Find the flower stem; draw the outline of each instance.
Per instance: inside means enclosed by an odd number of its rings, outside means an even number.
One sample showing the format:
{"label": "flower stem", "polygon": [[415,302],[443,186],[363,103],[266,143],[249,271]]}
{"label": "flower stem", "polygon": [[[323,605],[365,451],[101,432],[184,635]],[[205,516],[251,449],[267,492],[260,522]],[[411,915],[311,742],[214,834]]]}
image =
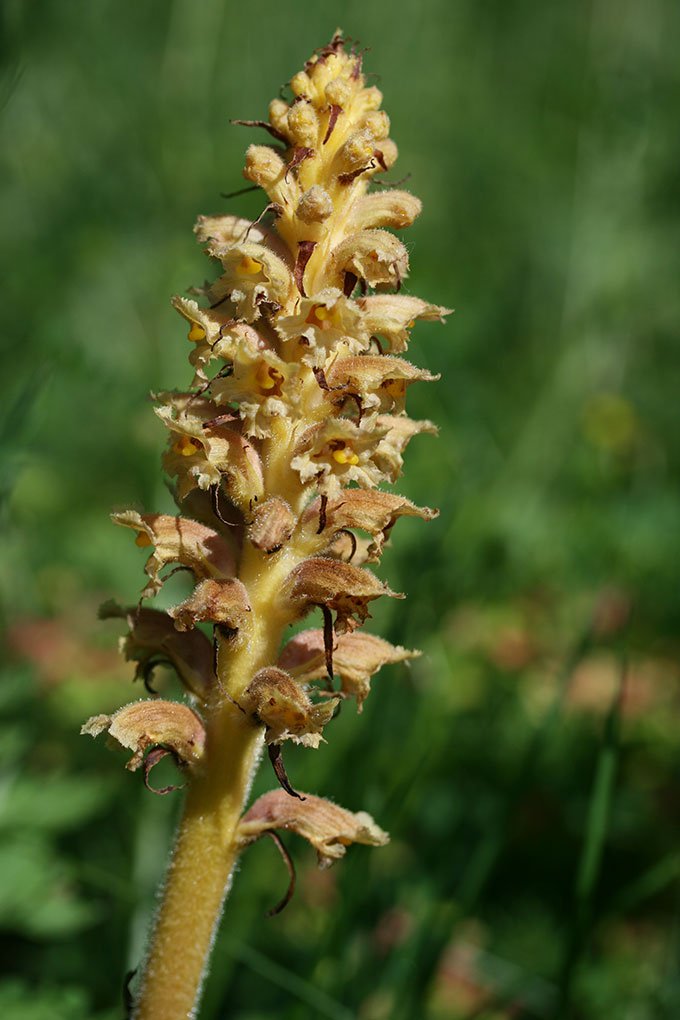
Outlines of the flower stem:
{"label": "flower stem", "polygon": [[140,993],[133,1016],[137,1020],[185,1020],[195,1016],[202,982],[232,872],[240,849],[235,834],[262,745],[261,731],[247,722],[234,706],[228,705],[210,727],[215,738],[211,743],[210,767],[191,783],[164,886],[162,903],[154,923]]}
{"label": "flower stem", "polygon": [[240,574],[249,591],[251,610],[245,632],[234,649],[228,639],[221,642],[219,658],[219,683],[214,692],[215,700],[206,713],[206,750],[201,771],[192,779],[165,882],[160,909],[154,922],[140,992],[133,1015],[134,1020],[185,1020],[196,1016],[198,999],[215,933],[240,847],[235,833],[263,747],[262,728],[238,709],[238,701],[245,685],[261,667],[274,660],[288,616],[276,609],[276,593],[288,571],[300,557],[294,547],[272,560],[251,546],[244,551]]}

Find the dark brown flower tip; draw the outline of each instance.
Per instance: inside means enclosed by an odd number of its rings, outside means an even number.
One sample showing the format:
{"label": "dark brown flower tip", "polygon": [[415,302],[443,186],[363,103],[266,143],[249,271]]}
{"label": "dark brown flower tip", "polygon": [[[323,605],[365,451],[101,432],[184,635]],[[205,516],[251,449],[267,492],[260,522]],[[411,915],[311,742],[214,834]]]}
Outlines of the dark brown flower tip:
{"label": "dark brown flower tip", "polygon": [[331,104],[329,108],[329,117],[327,129],[323,141],[323,145],[327,144],[332,134],[337,122],[339,116],[342,112],[342,107],[337,104]]}
{"label": "dark brown flower tip", "polygon": [[296,886],[296,873],[293,861],[283,842],[277,833],[273,831],[267,831],[266,835],[273,841],[279,852],[288,871],[289,881],[288,887],[284,896],[275,906],[266,912],[266,917],[272,917],[277,915],[283,911],[293,897]]}
{"label": "dark brown flower tip", "polygon": [[294,270],[294,276],[297,288],[303,297],[307,297],[304,286],[304,275],[307,264],[312,255],[317,242],[309,240],[298,241],[298,250]]}
{"label": "dark brown flower tip", "polygon": [[229,122],[237,126],[258,127],[267,131],[272,137],[281,142],[287,147],[290,143],[287,137],[270,123],[263,120],[251,120],[233,119]]}
{"label": "dark brown flower tip", "polygon": [[294,149],[293,154],[286,168],[286,178],[288,178],[289,174],[297,168],[304,161],[314,156],[314,149],[307,147],[299,146]]}
{"label": "dark brown flower tip", "polygon": [[283,790],[290,796],[303,801],[305,798],[293,788],[288,777],[283,760],[281,746],[282,745],[273,743],[268,745],[268,755],[276,777]]}
{"label": "dark brown flower tip", "polygon": [[143,763],[143,778],[146,789],[157,795],[166,795],[170,793],[183,788],[183,786],[171,785],[159,788],[151,785],[149,779],[151,770],[164,758],[170,756],[177,767],[183,767],[183,763],[171,749],[163,747],[154,747],[147,754]]}

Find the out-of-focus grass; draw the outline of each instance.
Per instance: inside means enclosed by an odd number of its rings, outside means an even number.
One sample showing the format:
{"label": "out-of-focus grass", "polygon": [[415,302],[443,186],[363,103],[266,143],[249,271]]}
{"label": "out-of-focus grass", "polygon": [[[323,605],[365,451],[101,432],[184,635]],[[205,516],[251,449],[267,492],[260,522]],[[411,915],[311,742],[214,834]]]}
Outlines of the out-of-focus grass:
{"label": "out-of-focus grass", "polygon": [[[220,0],[75,5],[3,3],[0,174],[4,396],[1,411],[3,557],[0,572],[7,637],[3,684],[0,814],[0,942],[9,977],[0,987],[1,1014],[15,1020],[119,1018],[123,973],[137,964],[177,804],[150,797],[100,748],[75,736],[81,719],[126,700],[128,671],[116,658],[113,626],[95,622],[96,602],[108,595],[133,601],[141,584],[141,556],[108,522],[107,510],[132,502],[156,510],[171,506],[157,466],[162,437],[146,399],[147,391],[186,383],[186,344],[167,299],[209,272],[190,235],[197,212],[260,213],[260,197],[219,198],[240,186],[243,149],[253,136],[227,119],[261,116],[270,97],[338,23],[370,48],[365,65],[379,76],[401,155],[397,168],[426,206],[407,238],[413,263],[409,290],[457,309],[449,327],[419,326],[411,354],[443,379],[411,397],[412,413],[438,420],[443,438],[417,440],[409,453],[404,491],[443,512],[433,525],[404,521],[385,560],[385,576],[410,599],[376,611],[376,630],[427,651],[414,668],[381,675],[361,719],[344,710],[321,751],[290,754],[289,770],[301,786],[373,813],[394,835],[384,851],[353,850],[332,872],[318,873],[305,849],[292,846],[301,869],[298,897],[280,918],[263,919],[286,881],[272,847],[258,844],[243,861],[206,989],[205,1020],[358,1016],[363,1020],[468,1017],[664,1018],[679,1015],[677,878],[679,464],[679,248],[677,6],[670,3],[430,0],[425,4],[282,5],[265,0],[252,10]],[[607,715],[617,705],[617,741]]]}

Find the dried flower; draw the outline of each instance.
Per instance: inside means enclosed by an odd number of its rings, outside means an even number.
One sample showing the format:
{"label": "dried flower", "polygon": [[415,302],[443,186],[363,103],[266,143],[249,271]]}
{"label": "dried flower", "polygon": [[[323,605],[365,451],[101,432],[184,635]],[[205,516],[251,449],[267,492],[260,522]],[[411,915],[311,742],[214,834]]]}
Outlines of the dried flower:
{"label": "dried flower", "polygon": [[269,831],[290,830],[306,839],[316,850],[320,867],[327,867],[345,854],[347,845],[358,843],[375,846],[385,845],[389,840],[388,835],[378,827],[370,815],[364,812],[352,813],[322,798],[306,795],[303,801],[291,799],[284,791],[274,790],[260,797],[244,816],[239,826],[239,837],[245,845]]}

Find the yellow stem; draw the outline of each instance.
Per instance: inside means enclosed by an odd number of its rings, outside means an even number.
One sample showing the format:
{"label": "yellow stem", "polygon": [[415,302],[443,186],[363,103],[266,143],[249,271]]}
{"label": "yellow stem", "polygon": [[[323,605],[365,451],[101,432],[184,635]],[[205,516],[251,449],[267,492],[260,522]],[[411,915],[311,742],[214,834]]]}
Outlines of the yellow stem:
{"label": "yellow stem", "polygon": [[259,669],[276,661],[282,630],[289,621],[289,611],[279,605],[278,596],[284,579],[301,557],[292,542],[286,550],[270,558],[246,544],[239,574],[248,589],[251,607],[250,619],[232,648],[230,641],[222,641],[219,660],[219,687],[206,714],[207,743],[201,772],[192,779],[166,878],[161,906],[154,923],[140,993],[133,1014],[134,1020],[189,1020],[195,1016],[202,982],[230,878],[240,850],[236,831],[263,745],[262,730],[228,698],[237,702],[245,687]]}
{"label": "yellow stem", "polygon": [[195,1016],[201,985],[231,874],[239,852],[235,832],[258,758],[262,741],[261,732],[243,719],[237,708],[224,708],[223,718],[213,720],[210,768],[192,782],[187,798],[165,884],[162,903],[155,921],[140,994],[133,1016],[137,1020],[186,1020]]}

